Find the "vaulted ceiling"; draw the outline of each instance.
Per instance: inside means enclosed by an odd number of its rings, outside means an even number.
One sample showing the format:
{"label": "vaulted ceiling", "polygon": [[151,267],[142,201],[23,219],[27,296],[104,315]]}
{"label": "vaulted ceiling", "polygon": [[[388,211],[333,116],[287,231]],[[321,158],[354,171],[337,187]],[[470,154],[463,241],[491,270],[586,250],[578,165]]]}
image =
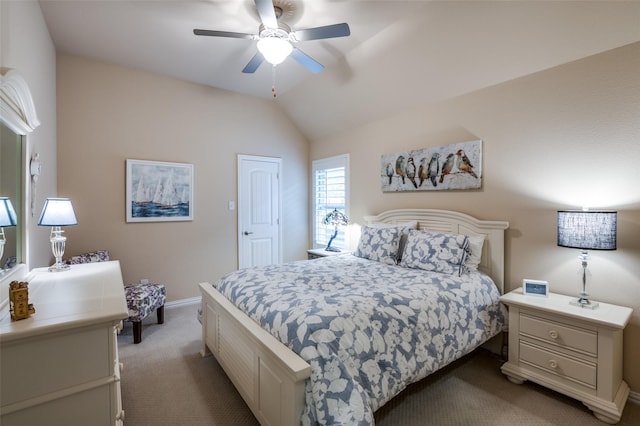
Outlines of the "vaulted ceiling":
{"label": "vaulted ceiling", "polygon": [[[400,112],[406,109],[447,99],[631,43],[640,41],[640,1],[505,1],[351,0],[273,0],[286,11],[281,19],[295,30],[347,22],[352,30],[349,37],[301,42],[296,46],[327,67],[320,74],[313,74],[290,58],[274,69],[265,61],[253,75],[240,72],[256,52],[255,40],[194,36],[194,28],[257,34],[260,21],[253,0],[40,0],[45,20],[58,52],[90,58],[267,99],[277,103],[310,141]],[[271,89],[274,78],[278,96],[273,99]]]}

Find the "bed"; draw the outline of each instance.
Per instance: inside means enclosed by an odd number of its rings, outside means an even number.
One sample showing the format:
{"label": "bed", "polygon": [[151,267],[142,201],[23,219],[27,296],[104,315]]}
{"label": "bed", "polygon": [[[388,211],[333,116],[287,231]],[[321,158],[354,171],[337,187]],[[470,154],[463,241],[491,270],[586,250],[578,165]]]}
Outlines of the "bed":
{"label": "bed", "polygon": [[[503,330],[505,321],[504,308],[497,299],[504,289],[504,233],[508,222],[479,220],[460,212],[426,209],[402,209],[366,217],[356,256],[345,255],[235,271],[214,284],[201,282],[202,304],[202,356],[213,353],[261,425],[338,424],[374,424],[373,412],[412,383],[468,353]],[[406,247],[401,259],[383,244],[401,237]],[[424,263],[425,243],[428,247],[439,246],[438,262]],[[469,260],[469,254],[474,254],[475,263],[468,267],[460,262]]]}

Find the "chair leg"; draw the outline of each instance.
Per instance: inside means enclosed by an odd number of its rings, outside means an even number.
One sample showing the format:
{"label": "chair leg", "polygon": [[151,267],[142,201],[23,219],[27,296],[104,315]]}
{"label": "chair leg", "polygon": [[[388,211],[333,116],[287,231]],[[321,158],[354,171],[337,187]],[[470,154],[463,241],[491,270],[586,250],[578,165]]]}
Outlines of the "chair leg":
{"label": "chair leg", "polygon": [[164,305],[163,305],[157,309],[157,323],[159,324],[163,324],[164,322]]}
{"label": "chair leg", "polygon": [[137,344],[141,342],[142,326],[142,325],[141,321],[133,321],[133,330],[134,344]]}

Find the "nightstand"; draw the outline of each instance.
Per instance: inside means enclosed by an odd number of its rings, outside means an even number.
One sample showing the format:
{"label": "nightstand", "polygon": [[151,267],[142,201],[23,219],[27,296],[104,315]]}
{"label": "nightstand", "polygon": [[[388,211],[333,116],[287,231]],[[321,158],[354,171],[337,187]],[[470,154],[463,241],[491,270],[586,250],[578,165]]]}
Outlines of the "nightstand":
{"label": "nightstand", "polygon": [[568,304],[575,297],[549,293],[548,297],[526,296],[518,289],[502,296],[500,300],[509,307],[509,349],[508,362],[501,367],[502,371],[512,383],[520,384],[529,380],[581,401],[590,409],[597,418],[612,425],[619,421],[630,391],[629,386],[622,379],[623,331],[633,313],[631,308],[602,303],[593,311]]}
{"label": "nightstand", "polygon": [[318,258],[330,256],[350,254],[353,252],[349,251],[343,250],[339,252],[330,251],[326,251],[323,247],[318,249],[311,249],[307,250],[308,258],[308,260],[316,259]]}

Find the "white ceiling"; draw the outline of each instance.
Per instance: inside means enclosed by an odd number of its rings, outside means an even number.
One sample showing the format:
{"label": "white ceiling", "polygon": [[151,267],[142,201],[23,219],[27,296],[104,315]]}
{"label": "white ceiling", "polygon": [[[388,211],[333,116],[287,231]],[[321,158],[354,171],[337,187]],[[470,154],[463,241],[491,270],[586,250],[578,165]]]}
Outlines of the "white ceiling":
{"label": "white ceiling", "polygon": [[[319,74],[314,75],[290,58],[276,68],[275,78],[278,96],[275,100],[304,134],[312,140],[400,112],[405,109],[457,96],[640,40],[640,1],[541,1],[307,0],[302,1],[274,0],[292,11],[282,18],[294,30],[347,22],[351,29],[351,37],[301,42],[296,46],[327,67]],[[243,74],[241,70],[256,52],[255,40],[195,36],[192,29],[199,28],[257,34],[260,22],[252,0],[40,0],[46,23],[58,52],[117,64],[267,99],[271,98],[272,68],[264,62],[255,74]]]}

